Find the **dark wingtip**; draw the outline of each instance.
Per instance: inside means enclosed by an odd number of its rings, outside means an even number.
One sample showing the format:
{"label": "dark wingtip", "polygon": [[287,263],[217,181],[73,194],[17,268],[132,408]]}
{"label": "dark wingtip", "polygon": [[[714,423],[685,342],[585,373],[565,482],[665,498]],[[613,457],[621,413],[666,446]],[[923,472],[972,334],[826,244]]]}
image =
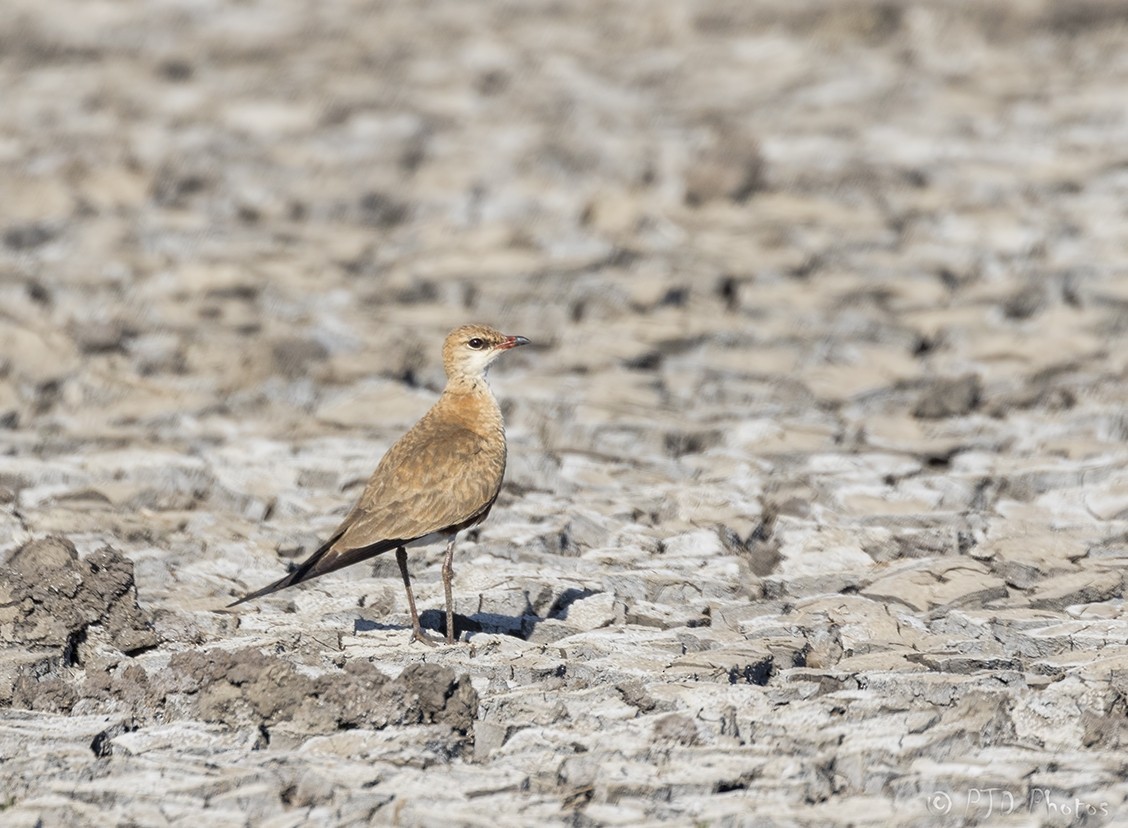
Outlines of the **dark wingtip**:
{"label": "dark wingtip", "polygon": [[291,573],[286,576],[260,589],[250,593],[234,601],[226,606],[228,609],[271,593],[282,589],[291,585],[296,582],[295,573]]}
{"label": "dark wingtip", "polygon": [[276,581],[246,595],[229,604],[226,608],[231,608],[241,604],[308,580],[352,562],[347,559],[343,559],[337,565],[318,570],[316,565],[321,562],[325,554],[342,535],[346,527],[341,527],[334,535],[317,549],[309,558],[299,565],[293,566],[288,574]]}

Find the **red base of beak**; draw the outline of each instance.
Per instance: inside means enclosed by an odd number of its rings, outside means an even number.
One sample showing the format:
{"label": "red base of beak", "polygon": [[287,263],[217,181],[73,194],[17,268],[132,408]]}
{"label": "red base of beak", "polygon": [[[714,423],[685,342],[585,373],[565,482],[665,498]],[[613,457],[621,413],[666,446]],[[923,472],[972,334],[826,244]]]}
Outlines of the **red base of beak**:
{"label": "red base of beak", "polygon": [[522,336],[507,336],[505,340],[497,346],[500,349],[509,349],[520,346],[530,344],[530,340]]}

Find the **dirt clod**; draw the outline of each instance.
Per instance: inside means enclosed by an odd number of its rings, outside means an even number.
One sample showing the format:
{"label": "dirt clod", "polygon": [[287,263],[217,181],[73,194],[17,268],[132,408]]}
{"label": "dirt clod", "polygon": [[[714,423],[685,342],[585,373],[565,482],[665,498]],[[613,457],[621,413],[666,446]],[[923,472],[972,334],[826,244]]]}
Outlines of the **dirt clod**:
{"label": "dirt clod", "polygon": [[10,556],[6,566],[0,568],[0,589],[6,593],[5,608],[0,609],[0,644],[36,649],[68,650],[68,661],[82,656],[72,649],[84,639],[90,626],[97,625],[104,629],[111,644],[127,655],[159,644],[148,614],[138,606],[132,562],[110,547],[105,547],[84,559],[79,558],[73,545],[64,537],[52,536],[27,543]]}

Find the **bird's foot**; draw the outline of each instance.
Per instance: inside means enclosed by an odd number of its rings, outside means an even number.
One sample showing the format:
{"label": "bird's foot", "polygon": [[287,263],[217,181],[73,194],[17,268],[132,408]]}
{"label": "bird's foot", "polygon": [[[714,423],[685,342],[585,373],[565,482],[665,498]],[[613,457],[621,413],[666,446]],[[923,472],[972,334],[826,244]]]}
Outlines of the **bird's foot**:
{"label": "bird's foot", "polygon": [[421,627],[414,627],[412,635],[413,640],[424,644],[432,648],[437,646],[439,642],[425,633],[423,631]]}

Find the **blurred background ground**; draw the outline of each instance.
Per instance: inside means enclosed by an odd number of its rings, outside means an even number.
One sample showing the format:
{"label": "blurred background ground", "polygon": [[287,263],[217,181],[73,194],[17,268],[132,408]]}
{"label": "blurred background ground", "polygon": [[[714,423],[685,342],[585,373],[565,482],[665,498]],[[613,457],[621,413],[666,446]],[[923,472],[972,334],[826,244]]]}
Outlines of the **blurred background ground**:
{"label": "blurred background ground", "polygon": [[[393,824],[1028,825],[1110,824],[1125,802],[1128,630],[1122,600],[1128,509],[1124,408],[1128,175],[1128,6],[1120,2],[476,2],[88,2],[6,0],[0,14],[0,584],[0,820],[8,824]],[[380,560],[228,614],[229,599],[273,578],[337,522],[384,449],[431,403],[442,384],[438,345],[452,326],[481,320],[535,341],[492,372],[511,438],[508,483],[489,521],[459,545],[455,591],[465,644],[432,652],[410,644],[395,563]],[[435,548],[413,553],[418,596],[433,627],[442,603]]]}

